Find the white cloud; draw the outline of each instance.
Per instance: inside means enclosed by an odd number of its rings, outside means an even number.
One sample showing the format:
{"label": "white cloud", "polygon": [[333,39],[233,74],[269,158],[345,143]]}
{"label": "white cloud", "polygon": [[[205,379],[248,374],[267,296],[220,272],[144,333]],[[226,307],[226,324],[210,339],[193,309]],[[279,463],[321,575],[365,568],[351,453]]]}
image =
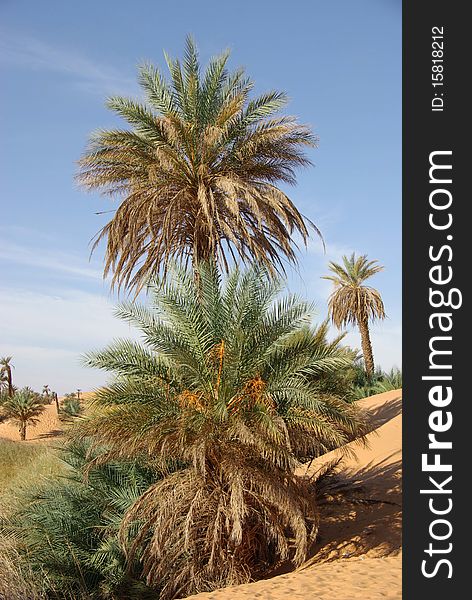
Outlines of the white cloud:
{"label": "white cloud", "polygon": [[[19,386],[29,385],[39,390],[46,382],[60,394],[75,388],[89,389],[104,382],[105,375],[83,367],[80,363],[80,355],[90,350],[105,347],[114,337],[136,337],[135,332],[125,323],[115,318],[113,314],[113,300],[107,297],[100,284],[103,272],[88,265],[86,261],[74,254],[62,252],[58,254],[49,249],[51,245],[47,236],[38,234],[21,227],[4,227],[0,228],[2,239],[0,257],[10,268],[10,272],[18,274],[17,264],[25,267],[19,284],[8,284],[6,276],[0,290],[0,309],[2,316],[2,332],[0,340],[0,355],[13,355],[15,367],[15,381]],[[40,270],[41,280],[34,285],[28,283],[32,274]],[[28,241],[29,246],[17,244],[8,240],[19,237]],[[97,290],[91,293],[80,288],[85,282]],[[55,286],[52,275],[60,275],[60,287]],[[71,287],[66,287],[69,280]]]}
{"label": "white cloud", "polygon": [[[72,288],[56,288],[50,283],[41,290],[26,289],[24,284],[12,285],[4,284],[0,291],[0,309],[2,316],[2,333],[0,341],[0,355],[12,355],[15,368],[15,381],[19,386],[29,385],[39,390],[46,383],[61,394],[79,387],[85,391],[105,383],[106,374],[82,367],[80,357],[84,352],[104,347],[115,337],[138,337],[138,333],[127,324],[115,318],[113,314],[113,300],[97,285],[101,278],[101,271],[89,266],[77,255],[60,253],[60,257],[48,249],[48,240],[27,231],[23,237],[33,244],[29,247],[8,242],[8,238],[17,237],[20,232],[1,227],[3,240],[0,255],[9,264],[20,264],[49,273],[60,273],[62,280],[66,274],[76,280]],[[308,247],[301,273],[290,277],[289,290],[316,300],[319,321],[327,317],[327,299],[331,290],[331,283],[320,278],[328,272],[327,264],[331,260],[339,261],[342,255],[351,253],[352,249],[336,244],[330,244],[325,255],[319,243]],[[394,321],[389,321],[372,327],[372,339],[376,363],[388,370],[393,366],[401,366],[401,325]],[[360,340],[358,331],[354,329],[349,332],[345,339],[346,344],[359,348]],[[96,289],[94,293],[82,290],[77,287],[84,282],[92,283]]]}
{"label": "white cloud", "polygon": [[74,391],[78,388],[88,391],[106,383],[106,378],[103,373],[81,367],[79,361],[79,353],[57,348],[49,348],[42,346],[20,345],[8,345],[8,352],[13,356],[12,363],[14,365],[13,376],[14,383],[19,387],[29,386],[41,392],[43,385],[47,384],[60,395]]}
{"label": "white cloud", "polygon": [[133,79],[124,76],[122,72],[111,66],[105,65],[62,47],[56,47],[35,38],[11,32],[1,31],[0,54],[0,62],[32,70],[45,70],[59,73],[72,79],[76,86],[88,92],[101,94],[130,93],[136,93],[136,85]]}
{"label": "white cloud", "polygon": [[[394,367],[401,368],[402,352],[402,337],[401,326],[392,325],[387,327],[384,323],[375,325],[371,329],[371,339],[373,350],[375,364],[387,371]],[[354,348],[360,349],[360,335],[357,329],[351,329],[344,338],[343,343]],[[336,330],[332,329],[333,337]]]}
{"label": "white cloud", "polygon": [[45,249],[29,247],[10,242],[3,240],[0,250],[0,258],[10,263],[16,263],[32,267],[61,272],[71,275],[89,279],[98,280],[102,280],[102,272],[89,266],[82,260],[73,255],[61,252],[58,258],[58,253]]}
{"label": "white cloud", "polygon": [[[113,316],[113,304],[102,296],[77,290],[57,291],[53,294],[32,292],[19,289],[0,289],[0,309],[2,316],[2,336],[0,346],[0,355],[13,355],[15,383],[20,386],[29,385],[37,390],[47,383],[60,394],[79,388],[89,390],[101,385],[106,381],[106,374],[81,366],[80,357],[84,352],[105,347],[113,339],[119,337],[138,338],[138,331]],[[401,366],[401,326],[381,324],[372,328],[372,341],[376,363],[386,370],[394,366]],[[352,329],[343,342],[359,349],[360,341],[358,330]],[[332,329],[333,336],[338,332]]]}
{"label": "white cloud", "polygon": [[47,383],[60,394],[78,387],[85,390],[103,383],[106,375],[83,367],[80,363],[80,356],[85,352],[106,346],[114,337],[136,337],[135,330],[125,323],[115,318],[113,314],[113,305],[102,296],[77,290],[56,291],[52,293],[37,293],[15,288],[5,288],[0,290],[0,309],[2,316],[2,332],[0,355],[12,355],[15,368],[15,381],[19,386],[29,385],[37,390]]}

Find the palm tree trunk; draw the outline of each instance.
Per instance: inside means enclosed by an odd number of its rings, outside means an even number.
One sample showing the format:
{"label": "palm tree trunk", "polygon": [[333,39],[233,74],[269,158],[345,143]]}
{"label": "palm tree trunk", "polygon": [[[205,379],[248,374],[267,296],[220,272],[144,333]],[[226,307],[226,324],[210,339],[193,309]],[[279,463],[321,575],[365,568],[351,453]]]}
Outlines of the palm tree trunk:
{"label": "palm tree trunk", "polygon": [[20,437],[21,441],[25,441],[26,437],[26,423],[24,422],[22,422],[19,429]]}
{"label": "palm tree trunk", "polygon": [[11,368],[8,364],[6,368],[8,387],[8,394],[10,398],[13,397],[14,389],[13,391],[12,377],[12,373]]}
{"label": "palm tree trunk", "polygon": [[210,250],[210,251],[198,257],[194,252],[192,255],[192,268],[195,284],[197,291],[197,297],[200,301],[201,297],[201,281],[200,268],[203,263],[209,264],[213,261],[216,266],[217,262],[217,258],[216,251]]}
{"label": "palm tree trunk", "polygon": [[374,373],[374,361],[372,347],[369,330],[368,323],[367,321],[360,321],[358,324],[361,336],[361,344],[364,361],[365,366],[366,374],[369,380],[371,379]]}

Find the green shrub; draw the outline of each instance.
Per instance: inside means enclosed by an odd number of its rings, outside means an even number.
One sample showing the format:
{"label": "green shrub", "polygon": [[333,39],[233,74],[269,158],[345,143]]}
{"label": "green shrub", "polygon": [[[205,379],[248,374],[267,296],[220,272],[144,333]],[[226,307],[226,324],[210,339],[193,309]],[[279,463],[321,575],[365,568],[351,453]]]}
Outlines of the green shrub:
{"label": "green shrub", "polygon": [[66,394],[62,402],[61,408],[61,412],[67,417],[75,417],[80,415],[83,409],[81,403],[76,394]]}
{"label": "green shrub", "polygon": [[351,393],[354,400],[358,400],[381,393],[402,388],[402,373],[400,369],[396,368],[392,368],[389,372],[384,372],[379,366],[375,371],[373,377],[369,380],[365,374],[363,366],[358,362],[354,367],[355,375]]}
{"label": "green shrub", "polygon": [[86,470],[86,466],[94,456],[89,456],[87,443],[74,443],[65,448],[61,455],[64,462],[64,472],[62,476],[30,487],[18,495],[16,508],[3,522],[2,531],[26,567],[40,580],[46,593],[63,598],[72,597],[127,599],[137,598],[141,599],[156,598],[157,594],[137,579],[133,565],[127,565],[117,535],[123,514],[129,507],[158,477],[155,472],[132,461],[116,463],[98,464]]}

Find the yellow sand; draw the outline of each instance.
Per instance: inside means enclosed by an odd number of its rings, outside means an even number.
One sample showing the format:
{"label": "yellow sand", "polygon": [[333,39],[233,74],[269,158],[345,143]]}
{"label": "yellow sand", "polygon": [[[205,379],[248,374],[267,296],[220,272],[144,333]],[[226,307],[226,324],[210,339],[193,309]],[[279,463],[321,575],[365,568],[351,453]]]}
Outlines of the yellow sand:
{"label": "yellow sand", "polygon": [[401,560],[397,557],[342,560],[318,565],[309,569],[275,577],[271,579],[219,590],[213,592],[194,595],[188,598],[203,600],[251,600],[255,599],[272,600],[358,600],[396,600],[401,598]]}
{"label": "yellow sand", "polygon": [[[60,436],[63,432],[65,424],[57,416],[55,401],[46,406],[44,412],[38,417],[39,421],[36,425],[31,425],[27,427],[26,441],[39,442],[50,441]],[[9,422],[4,422],[0,424],[0,438],[16,441],[20,440],[19,434],[17,426]],[[88,400],[93,396],[93,392],[81,393],[81,400]]]}

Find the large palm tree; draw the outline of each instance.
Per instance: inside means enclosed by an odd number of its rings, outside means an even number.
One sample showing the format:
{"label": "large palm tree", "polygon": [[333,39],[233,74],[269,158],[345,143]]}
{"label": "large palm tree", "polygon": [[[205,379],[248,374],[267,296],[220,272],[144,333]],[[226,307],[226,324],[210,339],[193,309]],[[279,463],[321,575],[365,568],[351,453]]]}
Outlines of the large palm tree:
{"label": "large palm tree", "polygon": [[354,252],[350,257],[342,256],[343,265],[331,261],[329,267],[333,274],[323,278],[334,282],[334,290],[331,295],[328,303],[330,316],[335,326],[341,328],[350,324],[357,324],[361,335],[361,344],[367,377],[371,378],[374,372],[374,361],[369,329],[369,322],[376,319],[382,319],[386,317],[384,306],[380,293],[374,288],[363,285],[366,280],[384,269],[376,260],[369,261],[366,255],[356,257]]}
{"label": "large palm tree", "polygon": [[12,421],[18,425],[20,438],[23,442],[26,438],[27,426],[37,424],[38,418],[45,408],[39,395],[27,387],[15,392],[16,393],[2,404],[0,411],[3,420]]}
{"label": "large palm tree", "polygon": [[175,269],[167,283],[160,281],[150,287],[151,309],[131,303],[123,304],[117,314],[141,329],[145,346],[125,339],[87,357],[87,364],[116,374],[113,381],[95,394],[94,411],[71,432],[81,438],[91,438],[96,449],[107,449],[102,459],[145,457],[158,468],[167,469],[177,461],[182,467],[149,488],[127,513],[122,530],[122,543],[129,541],[129,527],[139,522],[141,527],[127,551],[130,558],[139,550],[148,584],[163,586],[161,598],[183,597],[201,590],[244,582],[261,575],[278,562],[289,558],[298,566],[304,559],[311,541],[316,537],[318,517],[312,483],[294,472],[301,463],[341,445],[362,431],[362,420],[354,406],[325,391],[322,377],[348,365],[345,350],[325,340],[325,328],[321,332],[310,326],[311,306],[294,296],[276,298],[280,287],[258,266],[243,274],[234,269],[223,285],[216,267],[200,263],[197,281],[191,270]]}
{"label": "large palm tree", "polygon": [[295,237],[305,242],[308,235],[307,223],[285,192],[278,187],[279,182],[295,184],[295,168],[309,164],[303,150],[315,146],[315,138],[308,126],[299,124],[295,118],[278,114],[288,101],[284,93],[272,91],[250,100],[253,84],[241,68],[232,73],[227,70],[228,52],[212,59],[204,73],[201,69],[195,45],[188,37],[183,64],[165,55],[170,73],[170,82],[152,65],[142,66],[139,71],[139,82],[145,94],[144,102],[115,96],[108,100],[108,107],[129,123],[130,129],[101,130],[92,136],[89,148],[79,162],[78,182],[85,188],[118,197],[120,203],[113,217],[98,234],[94,246],[106,238],[105,276],[112,272],[112,284],[139,291],[154,272],[165,269],[171,259],[191,261],[195,267],[201,260],[215,260],[225,269],[238,258],[261,261],[272,272],[284,270],[284,260],[295,262]]}
{"label": "large palm tree", "polygon": [[8,393],[9,397],[13,397],[14,389],[12,378],[12,371],[13,365],[11,364],[12,356],[7,356],[9,357],[4,357],[0,358],[0,373],[6,377],[6,381],[8,389]]}

